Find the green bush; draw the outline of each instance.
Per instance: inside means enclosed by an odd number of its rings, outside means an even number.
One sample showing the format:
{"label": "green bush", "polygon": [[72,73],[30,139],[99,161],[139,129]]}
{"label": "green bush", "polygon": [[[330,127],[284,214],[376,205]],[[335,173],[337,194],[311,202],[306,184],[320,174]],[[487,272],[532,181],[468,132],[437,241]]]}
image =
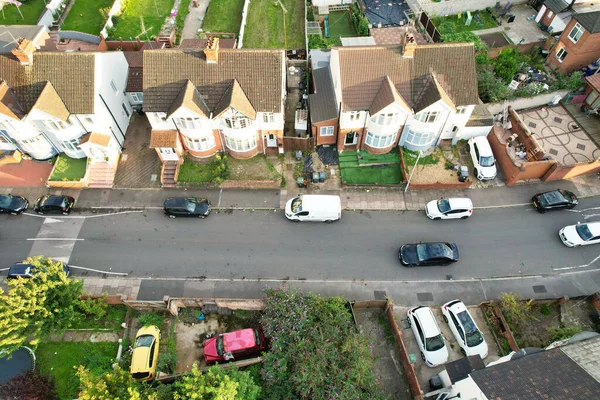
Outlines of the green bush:
{"label": "green bush", "polygon": [[546,316],[550,315],[552,311],[549,305],[545,303],[540,306],[540,312],[541,314]]}
{"label": "green bush", "polygon": [[331,45],[327,39],[319,35],[309,35],[308,46],[309,49],[324,49],[329,48],[332,46]]}
{"label": "green bush", "polygon": [[227,161],[228,157],[225,155],[217,154],[211,162],[211,170],[214,182],[220,184],[229,177],[229,167]]}
{"label": "green bush", "polygon": [[151,312],[149,313],[145,313],[141,315],[138,317],[138,321],[139,325],[144,326],[157,326],[159,329],[162,325],[164,320],[163,316],[155,312]]}
{"label": "green bush", "polygon": [[574,91],[580,88],[584,84],[584,80],[583,73],[578,71],[576,71],[569,75],[558,75],[557,80],[550,85],[551,90],[557,90],[566,89]]}
{"label": "green bush", "polygon": [[577,333],[581,332],[581,328],[577,326],[571,326],[567,327],[555,328],[550,330],[551,334],[551,337],[552,341],[558,341],[571,338],[571,337]]}
{"label": "green bush", "polygon": [[495,74],[492,65],[478,65],[477,71],[478,79],[478,92],[481,100],[485,103],[497,102],[508,98],[510,94],[510,91],[507,85],[499,78]]}
{"label": "green bush", "polygon": [[487,50],[487,45],[482,41],[480,37],[475,34],[471,32],[462,32],[454,33],[449,32],[440,35],[443,42],[452,43],[474,43],[476,51],[482,51]]}
{"label": "green bush", "polygon": [[493,65],[495,74],[504,81],[504,83],[508,84],[512,81],[515,74],[517,73],[519,66],[523,60],[521,56],[516,49],[509,48],[502,51],[499,54],[495,59],[491,61],[492,65]]}
{"label": "green bush", "polygon": [[359,7],[357,3],[353,3],[352,7],[350,9],[350,19],[354,25],[355,30],[359,36],[369,36],[369,23],[363,12]]}

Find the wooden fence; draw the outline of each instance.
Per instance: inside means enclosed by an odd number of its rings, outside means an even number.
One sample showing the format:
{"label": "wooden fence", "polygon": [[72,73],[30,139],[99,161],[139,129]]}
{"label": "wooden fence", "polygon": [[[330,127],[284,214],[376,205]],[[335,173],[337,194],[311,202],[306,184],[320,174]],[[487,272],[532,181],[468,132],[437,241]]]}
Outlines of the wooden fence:
{"label": "wooden fence", "polygon": [[315,143],[314,138],[310,137],[305,138],[297,137],[284,137],[284,147],[285,151],[295,151],[299,150],[304,151],[311,151],[315,148]]}

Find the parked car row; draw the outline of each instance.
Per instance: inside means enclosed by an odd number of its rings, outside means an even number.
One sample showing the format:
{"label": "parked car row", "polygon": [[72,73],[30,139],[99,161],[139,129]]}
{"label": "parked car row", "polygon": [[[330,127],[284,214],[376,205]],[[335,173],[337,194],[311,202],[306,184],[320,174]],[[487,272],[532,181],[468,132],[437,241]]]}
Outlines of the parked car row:
{"label": "parked car row", "polygon": [[[33,206],[33,210],[39,214],[58,214],[69,215],[75,203],[75,199],[71,196],[57,195],[46,195],[37,199]],[[21,196],[16,196],[9,194],[4,195],[0,195],[0,212],[7,213],[14,215],[19,215],[29,208],[29,201],[25,198]]]}
{"label": "parked car row", "polygon": [[[407,311],[407,320],[413,332],[420,351],[421,357],[427,366],[434,367],[444,364],[448,359],[448,350],[445,339],[430,308],[425,306],[416,306]],[[480,330],[463,302],[459,300],[453,300],[441,306],[444,320],[449,326],[462,352],[466,356],[479,355],[483,360],[488,354],[488,347]]]}
{"label": "parked car row", "polygon": [[[27,263],[22,262],[13,264],[8,270],[8,274],[7,279],[13,279],[22,278],[26,279],[35,277],[36,273],[39,269],[35,266]],[[67,278],[70,276],[70,268],[66,263],[62,263],[63,265],[63,270]]]}

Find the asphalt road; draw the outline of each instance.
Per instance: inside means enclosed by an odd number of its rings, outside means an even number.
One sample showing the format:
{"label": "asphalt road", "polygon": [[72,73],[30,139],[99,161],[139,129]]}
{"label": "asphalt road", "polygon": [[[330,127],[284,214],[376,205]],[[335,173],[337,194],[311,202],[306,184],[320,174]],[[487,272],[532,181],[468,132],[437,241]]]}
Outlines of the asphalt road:
{"label": "asphalt road", "polygon": [[[278,279],[398,281],[433,280],[481,278],[539,274],[544,275],[568,271],[583,271],[597,268],[595,260],[600,257],[600,245],[569,249],[560,242],[557,233],[561,227],[581,221],[600,220],[600,199],[583,199],[575,212],[559,211],[540,215],[530,207],[520,207],[476,210],[470,219],[455,221],[430,221],[420,212],[344,212],[341,221],[332,224],[312,223],[292,223],[286,220],[282,211],[233,211],[214,213],[207,219],[168,219],[157,209],[103,216],[74,213],[69,219],[61,216],[46,218],[29,215],[0,217],[0,266],[7,266],[30,255],[40,254],[60,258],[73,265],[116,272],[131,272],[130,276],[151,277],[246,279],[267,278]],[[400,265],[397,255],[399,245],[420,241],[452,241],[458,244],[460,261],[448,267],[406,268]],[[86,275],[81,271],[75,271],[75,275]]]}

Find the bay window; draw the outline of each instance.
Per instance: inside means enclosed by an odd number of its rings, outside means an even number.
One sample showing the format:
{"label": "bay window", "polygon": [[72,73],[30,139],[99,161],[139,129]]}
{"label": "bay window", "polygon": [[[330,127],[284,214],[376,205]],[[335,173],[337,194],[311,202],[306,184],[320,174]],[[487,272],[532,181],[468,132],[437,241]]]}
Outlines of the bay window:
{"label": "bay window", "polygon": [[415,132],[409,128],[407,132],[406,143],[408,143],[417,146],[424,146],[429,144],[434,141],[436,136],[435,132]]}
{"label": "bay window", "polygon": [[376,135],[369,131],[368,130],[366,138],[365,143],[371,147],[376,148],[384,148],[389,146],[395,143],[396,137],[396,133],[389,135],[381,135],[383,136]]}
{"label": "bay window", "polygon": [[435,111],[431,112],[424,112],[418,113],[415,117],[415,119],[421,122],[427,123],[431,123],[435,122],[438,116],[439,112]]}
{"label": "bay window", "polygon": [[67,151],[73,151],[75,152],[81,150],[78,146],[80,139],[78,138],[76,139],[71,139],[66,141],[62,141],[61,144],[64,150]]}
{"label": "bay window", "polygon": [[233,138],[225,135],[226,143],[227,147],[232,150],[242,152],[251,150],[257,147],[257,144],[255,136],[248,137],[242,138]]}
{"label": "bay window", "polygon": [[249,122],[248,118],[244,117],[230,117],[225,119],[225,123],[227,127],[227,128],[236,129],[243,129],[249,126]]}
{"label": "bay window", "polygon": [[211,149],[215,147],[216,143],[213,136],[209,136],[198,138],[189,138],[182,135],[185,141],[188,148],[192,150],[199,151],[206,151]]}
{"label": "bay window", "polygon": [[379,114],[372,116],[371,121],[379,125],[389,125],[396,121],[397,117],[397,114],[393,113],[389,113],[385,114]]}

